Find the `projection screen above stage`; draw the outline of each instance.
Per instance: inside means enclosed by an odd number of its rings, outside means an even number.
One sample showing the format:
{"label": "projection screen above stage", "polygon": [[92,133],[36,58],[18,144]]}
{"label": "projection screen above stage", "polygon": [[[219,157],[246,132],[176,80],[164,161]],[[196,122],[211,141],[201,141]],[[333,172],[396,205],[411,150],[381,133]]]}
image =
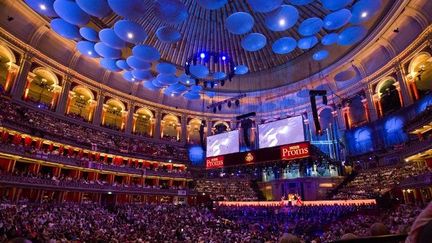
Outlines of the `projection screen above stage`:
{"label": "projection screen above stage", "polygon": [[212,136],[207,137],[207,157],[212,157],[227,154],[239,152],[239,134],[238,129],[234,131],[228,132]]}
{"label": "projection screen above stage", "polygon": [[258,126],[259,140],[259,147],[262,148],[272,147],[282,145],[300,142],[305,141],[303,122],[302,116],[293,117],[277,121],[264,124]]}

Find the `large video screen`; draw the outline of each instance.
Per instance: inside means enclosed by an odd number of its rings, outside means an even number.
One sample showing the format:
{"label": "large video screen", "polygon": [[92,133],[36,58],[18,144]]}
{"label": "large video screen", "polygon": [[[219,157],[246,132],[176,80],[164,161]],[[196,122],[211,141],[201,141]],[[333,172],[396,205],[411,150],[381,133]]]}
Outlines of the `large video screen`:
{"label": "large video screen", "polygon": [[258,126],[259,140],[259,148],[265,148],[294,143],[305,141],[304,133],[303,120],[302,116],[293,117],[277,121],[264,124]]}
{"label": "large video screen", "polygon": [[238,129],[234,131],[228,132],[220,134],[207,137],[207,152],[206,156],[209,157],[239,152],[239,134]]}

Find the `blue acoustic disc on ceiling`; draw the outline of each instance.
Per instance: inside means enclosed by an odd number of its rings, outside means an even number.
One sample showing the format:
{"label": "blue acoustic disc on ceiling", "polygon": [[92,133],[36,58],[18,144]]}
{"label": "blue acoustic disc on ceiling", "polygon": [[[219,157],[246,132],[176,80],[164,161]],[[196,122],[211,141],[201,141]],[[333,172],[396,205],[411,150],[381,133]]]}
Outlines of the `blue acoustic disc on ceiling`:
{"label": "blue acoustic disc on ceiling", "polygon": [[240,34],[244,34],[248,32],[253,28],[254,24],[254,20],[252,16],[248,13],[244,12],[237,12],[230,15],[230,16],[226,18],[225,25],[227,29],[230,33],[240,35]]}
{"label": "blue acoustic disc on ceiling", "polygon": [[323,26],[323,22],[320,18],[316,17],[312,17],[305,20],[300,24],[298,31],[302,36],[309,36],[314,35],[320,31]]}
{"label": "blue acoustic disc on ceiling", "polygon": [[297,46],[301,49],[309,49],[313,47],[318,43],[318,39],[314,36],[309,36],[311,37],[305,37],[299,40],[298,39],[298,44]]}
{"label": "blue acoustic disc on ceiling", "polygon": [[134,22],[127,20],[121,20],[115,23],[113,28],[116,35],[123,40],[130,43],[136,44],[140,42],[143,42],[147,37],[148,36],[144,28],[140,25]]}
{"label": "blue acoustic disc on ceiling", "polygon": [[166,86],[166,85],[162,83],[156,78],[152,80],[152,84],[157,87],[160,88],[162,88]]}
{"label": "blue acoustic disc on ceiling", "polygon": [[132,51],[133,55],[145,61],[149,62],[156,61],[160,59],[160,55],[159,51],[155,48],[151,46],[145,45],[136,45],[138,46],[133,47]]}
{"label": "blue acoustic disc on ceiling", "polygon": [[177,70],[175,66],[175,65],[168,63],[160,63],[156,65],[156,70],[158,73],[171,74],[175,74]]}
{"label": "blue acoustic disc on ceiling", "polygon": [[95,43],[88,41],[79,41],[76,46],[79,52],[84,55],[89,57],[96,58],[100,57],[96,52],[94,49],[94,47]]}
{"label": "blue acoustic disc on ceiling", "polygon": [[252,52],[257,51],[261,49],[265,46],[267,42],[266,38],[263,34],[259,33],[251,33],[249,34],[243,38],[241,44],[244,50]]}
{"label": "blue acoustic disc on ceiling", "polygon": [[150,63],[139,58],[135,56],[129,56],[126,60],[127,64],[131,67],[135,69],[145,70],[149,70],[151,67],[151,63]]}
{"label": "blue acoustic disc on ceiling", "polygon": [[151,72],[152,71],[146,70],[138,70],[136,69],[131,71],[133,76],[137,79],[142,80],[152,80],[154,78]]}
{"label": "blue acoustic disc on ceiling", "polygon": [[193,85],[190,87],[191,91],[196,92],[198,92],[202,90],[204,88],[202,86],[198,85]]}
{"label": "blue acoustic disc on ceiling", "polygon": [[171,85],[169,85],[166,89],[166,91],[173,92],[177,92],[175,91],[182,89],[180,88],[185,86],[183,85],[182,84],[177,82],[178,83],[175,83]]}
{"label": "blue acoustic disc on ceiling", "polygon": [[266,13],[276,9],[277,8],[282,4],[283,0],[247,0],[247,1],[252,9],[256,12]]}
{"label": "blue acoustic disc on ceiling", "polygon": [[84,26],[86,27],[81,27],[79,30],[80,35],[85,39],[93,42],[97,42],[99,41],[98,32],[92,28],[90,27],[88,27]]}
{"label": "blue acoustic disc on ceiling", "polygon": [[316,0],[289,0],[290,3],[296,5],[300,6],[309,4],[315,1]]}
{"label": "blue acoustic disc on ceiling", "polygon": [[127,19],[130,19],[142,17],[148,10],[149,9],[149,5],[146,1],[140,0],[108,0],[108,3],[111,9],[118,15]]}
{"label": "blue acoustic disc on ceiling", "polygon": [[202,7],[209,10],[215,10],[223,7],[228,1],[229,0],[197,0],[197,3]]}
{"label": "blue acoustic disc on ceiling", "polygon": [[88,14],[99,18],[102,18],[110,14],[111,10],[107,2],[107,0],[90,0],[92,1],[86,0],[75,0],[79,7]]}
{"label": "blue acoustic disc on ceiling", "polygon": [[220,80],[226,78],[226,76],[227,76],[225,72],[215,72],[214,74],[213,72],[213,76],[212,74],[214,80]]}
{"label": "blue acoustic disc on ceiling", "polygon": [[103,58],[101,59],[100,60],[100,65],[104,68],[108,70],[114,72],[118,72],[123,70],[119,68],[118,68],[116,64],[116,59],[107,58]]}
{"label": "blue acoustic disc on ceiling", "polygon": [[97,53],[101,56],[106,58],[110,58],[115,59],[120,58],[122,54],[120,50],[112,48],[108,46],[104,43],[103,42],[99,42],[95,44],[94,48]]}
{"label": "blue acoustic disc on ceiling", "polygon": [[367,33],[367,29],[363,26],[351,26],[343,30],[339,35],[338,44],[342,46],[347,46],[352,45],[360,41],[365,37]]}
{"label": "blue acoustic disc on ceiling", "polygon": [[183,94],[184,98],[188,99],[189,100],[196,100],[200,99],[200,94],[196,92],[188,91],[190,92],[185,92],[187,93]]}
{"label": "blue acoustic disc on ceiling", "polygon": [[176,83],[177,83],[177,77],[175,75],[171,74],[158,74],[156,78],[159,82],[165,85],[170,85]]}
{"label": "blue acoustic disc on ceiling", "polygon": [[359,24],[364,22],[370,19],[378,13],[382,6],[381,1],[382,0],[360,0],[354,4],[352,8],[352,17],[350,22],[354,24]]}
{"label": "blue acoustic disc on ceiling", "polygon": [[99,38],[102,42],[111,47],[117,49],[121,49],[125,47],[126,45],[125,41],[124,41],[117,36],[113,29],[105,28],[107,29],[102,29],[99,33]]}
{"label": "blue acoustic disc on ceiling", "polygon": [[346,9],[341,9],[339,10],[334,12],[327,15],[324,19],[324,28],[328,30],[335,30],[340,28],[347,24],[350,20],[352,16],[350,10]]}
{"label": "blue acoustic disc on ceiling", "polygon": [[276,9],[269,13],[265,16],[265,24],[267,28],[273,31],[284,31],[294,26],[297,22],[299,17],[299,14],[298,9],[291,5],[282,5],[282,6]]}
{"label": "blue acoustic disc on ceiling", "polygon": [[337,33],[330,33],[326,35],[321,39],[321,42],[323,45],[328,46],[334,44],[338,42],[339,36]]}
{"label": "blue acoustic disc on ceiling", "polygon": [[157,0],[154,4],[154,15],[160,19],[160,21],[170,24],[180,24],[188,18],[188,12],[186,6],[181,1],[177,0]]}
{"label": "blue acoustic disc on ceiling", "polygon": [[50,24],[52,29],[57,33],[62,36],[66,38],[76,40],[80,39],[79,29],[78,27],[67,22],[60,18],[55,18],[57,19],[53,19]]}
{"label": "blue acoustic disc on ceiling", "polygon": [[194,76],[198,78],[206,78],[209,74],[209,70],[206,66],[199,64],[195,65],[191,65],[189,68],[190,73]]}
{"label": "blue acoustic disc on ceiling", "polygon": [[160,41],[168,43],[173,43],[178,41],[181,39],[181,35],[174,27],[168,26],[162,26],[157,29],[156,34],[157,37]]}
{"label": "blue acoustic disc on ceiling", "polygon": [[143,83],[143,87],[149,90],[154,91],[158,90],[160,88],[155,86],[156,85],[153,85],[152,81],[146,81]]}
{"label": "blue acoustic disc on ceiling", "polygon": [[314,53],[313,55],[313,59],[316,61],[320,61],[325,59],[329,56],[329,52],[326,50],[321,50],[319,51]]}
{"label": "blue acoustic disc on ceiling", "polygon": [[90,16],[85,12],[77,5],[75,1],[71,0],[56,0],[53,5],[55,12],[63,19],[67,22],[74,25],[83,26],[87,24],[90,20]]}
{"label": "blue acoustic disc on ceiling", "polygon": [[58,16],[53,7],[54,0],[25,0],[26,4],[34,10],[40,14],[44,15],[48,17],[56,17]]}
{"label": "blue acoustic disc on ceiling", "polygon": [[190,85],[192,84],[192,80],[189,75],[187,75],[184,73],[182,73],[177,79],[179,82],[185,85]]}
{"label": "blue acoustic disc on ceiling", "polygon": [[353,0],[321,0],[323,7],[331,11],[335,11],[346,7],[350,4],[351,4]]}
{"label": "blue acoustic disc on ceiling", "polygon": [[123,74],[123,78],[128,81],[131,82],[139,81],[133,76],[133,75],[131,71],[125,71]]}
{"label": "blue acoustic disc on ceiling", "polygon": [[235,67],[234,70],[235,74],[238,75],[243,75],[247,73],[248,73],[249,70],[247,66],[245,65],[239,65]]}
{"label": "blue acoustic disc on ceiling", "polygon": [[297,46],[297,42],[294,38],[290,37],[282,37],[274,42],[272,46],[272,51],[277,54],[287,54],[293,51]]}
{"label": "blue acoustic disc on ceiling", "polygon": [[122,59],[118,60],[116,62],[117,67],[118,67],[126,71],[129,71],[133,69],[127,64],[126,60]]}
{"label": "blue acoustic disc on ceiling", "polygon": [[214,98],[216,96],[216,92],[212,91],[206,91],[205,94],[210,98]]}

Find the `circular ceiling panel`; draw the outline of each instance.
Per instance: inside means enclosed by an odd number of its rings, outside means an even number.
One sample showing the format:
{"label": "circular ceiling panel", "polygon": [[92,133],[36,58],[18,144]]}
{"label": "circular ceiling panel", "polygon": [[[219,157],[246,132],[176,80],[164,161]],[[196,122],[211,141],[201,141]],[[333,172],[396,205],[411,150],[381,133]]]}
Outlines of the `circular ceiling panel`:
{"label": "circular ceiling panel", "polygon": [[298,47],[301,49],[309,49],[315,46],[318,42],[317,38],[314,36],[309,36],[311,37],[306,37],[299,40],[298,43]]}
{"label": "circular ceiling panel", "polygon": [[151,46],[145,45],[136,45],[138,46],[133,47],[132,51],[133,55],[145,61],[149,62],[156,61],[160,59],[160,55],[159,51],[155,48]]}
{"label": "circular ceiling panel", "polygon": [[213,74],[213,79],[216,80],[220,80],[226,78],[226,76],[227,76],[225,72],[216,72],[214,73]]}
{"label": "circular ceiling panel", "polygon": [[139,80],[150,80],[154,78],[150,71],[146,70],[133,70],[131,71],[133,76],[134,77]]}
{"label": "circular ceiling panel", "polygon": [[330,33],[326,35],[321,39],[321,43],[326,46],[334,44],[338,42],[339,36],[337,33]]}
{"label": "circular ceiling panel", "polygon": [[328,29],[329,30],[335,30],[340,28],[347,24],[350,20],[352,16],[350,10],[346,9],[343,9],[336,11],[327,15],[324,19],[324,28]]}
{"label": "circular ceiling panel", "polygon": [[127,71],[123,73],[123,78],[128,81],[132,82],[137,81],[133,76],[131,71]]}
{"label": "circular ceiling panel", "polygon": [[62,36],[69,39],[73,39],[75,40],[80,39],[81,35],[80,37],[79,29],[78,27],[67,22],[60,18],[55,18],[57,19],[53,19],[50,24],[52,29],[57,33]]}
{"label": "circular ceiling panel", "polygon": [[283,0],[247,0],[247,1],[252,9],[256,12],[259,12],[264,13],[269,12],[277,8],[282,4]]}
{"label": "circular ceiling panel", "polygon": [[265,23],[267,27],[268,28],[273,31],[283,31],[288,29],[294,26],[297,22],[299,17],[299,13],[297,9],[293,6],[289,5],[282,5],[281,7],[269,13],[265,18]]}
{"label": "circular ceiling panel", "polygon": [[53,7],[54,0],[25,0],[26,4],[32,8],[34,10],[39,13],[48,17],[56,17],[58,16]]}
{"label": "circular ceiling panel", "polygon": [[157,87],[151,82],[153,81],[146,81],[143,83],[143,87],[149,90],[155,91],[159,89],[159,87]]}
{"label": "circular ceiling panel", "polygon": [[301,6],[302,5],[306,5],[311,3],[315,1],[316,0],[290,0],[288,1],[292,4]]}
{"label": "circular ceiling panel", "polygon": [[212,91],[206,91],[205,94],[210,98],[212,98],[216,96],[216,92]]}
{"label": "circular ceiling panel", "polygon": [[171,74],[158,74],[156,78],[159,82],[165,85],[171,85],[176,83],[177,81],[177,77],[175,75]]}
{"label": "circular ceiling panel", "polygon": [[235,70],[235,74],[238,75],[243,75],[247,73],[248,73],[249,70],[247,66],[243,65],[239,65],[234,68]]}
{"label": "circular ceiling panel", "polygon": [[315,52],[312,57],[314,57],[312,58],[316,61],[320,61],[325,59],[329,56],[329,52],[326,50],[320,50],[322,51]]}
{"label": "circular ceiling panel", "polygon": [[183,95],[186,99],[191,100],[196,100],[200,99],[200,94],[196,92],[188,91],[190,92],[188,92]]}
{"label": "circular ceiling panel", "polygon": [[244,34],[248,32],[253,28],[254,24],[254,20],[252,16],[248,13],[244,12],[237,12],[232,14],[226,19],[225,24],[227,29],[230,33],[240,35],[240,34]]}
{"label": "circular ceiling panel", "polygon": [[154,5],[154,13],[160,20],[161,21],[170,24],[179,24],[181,23],[188,18],[188,12],[186,6],[181,2],[177,0],[157,0],[155,4]]}
{"label": "circular ceiling panel", "polygon": [[126,43],[116,35],[116,34],[113,29],[105,28],[107,29],[102,29],[99,33],[99,38],[102,42],[111,47],[117,49],[121,49],[125,47],[126,45]]}
{"label": "circular ceiling panel", "polygon": [[120,20],[114,24],[114,31],[117,36],[124,41],[131,43],[136,44],[145,40],[148,36],[144,28],[140,25],[134,22],[127,20]]}
{"label": "circular ceiling panel", "polygon": [[279,54],[287,54],[293,51],[297,46],[297,42],[294,38],[290,37],[282,37],[274,42],[272,46],[272,49],[274,53]]}
{"label": "circular ceiling panel", "polygon": [[115,59],[120,58],[122,53],[121,52],[120,50],[112,48],[108,46],[104,43],[103,42],[99,42],[95,44],[94,48],[97,53],[101,56],[107,58],[111,58]]}
{"label": "circular ceiling panel", "polygon": [[122,69],[128,71],[133,69],[127,64],[126,60],[122,59],[118,60],[116,62],[117,67],[121,68]]}
{"label": "circular ceiling panel", "polygon": [[159,63],[158,65],[157,63],[156,70],[157,72],[167,74],[175,74],[176,72],[176,68],[173,64],[167,63]]}
{"label": "circular ceiling panel", "polygon": [[206,9],[213,10],[219,9],[220,8],[224,6],[228,1],[229,0],[197,0],[197,3],[202,7]]}
{"label": "circular ceiling panel", "polygon": [[145,70],[149,70],[151,67],[151,63],[144,61],[141,59],[135,56],[129,56],[126,60],[127,64],[131,67],[135,69]]}
{"label": "circular ceiling panel", "polygon": [[191,91],[196,92],[198,92],[202,90],[203,89],[202,86],[197,85],[193,85],[189,88],[191,88]]}
{"label": "circular ceiling panel", "polygon": [[152,80],[152,84],[157,87],[160,88],[162,88],[166,86],[166,85],[162,83],[156,78]]}
{"label": "circular ceiling panel", "polygon": [[53,5],[55,12],[63,19],[67,22],[74,25],[83,26],[87,24],[90,20],[90,16],[79,7],[75,1],[71,0],[56,0]]}
{"label": "circular ceiling panel", "polygon": [[98,42],[99,40],[97,31],[92,28],[88,27],[81,27],[79,30],[80,35],[87,40],[95,42]]}
{"label": "circular ceiling panel", "polygon": [[351,4],[353,0],[321,0],[322,3],[325,8],[331,11],[335,11],[346,7],[350,4]]}
{"label": "circular ceiling panel", "polygon": [[352,17],[350,22],[354,24],[359,24],[364,22],[372,18],[381,9],[382,3],[381,5],[381,0],[360,0],[354,4],[352,8]]}
{"label": "circular ceiling panel", "polygon": [[158,28],[156,32],[156,35],[159,40],[163,42],[169,43],[173,43],[179,41],[181,38],[181,34],[174,28],[170,26],[163,26],[159,28]]}
{"label": "circular ceiling panel", "polygon": [[100,57],[96,52],[94,49],[94,47],[95,43],[88,41],[79,41],[76,46],[77,46],[78,51],[82,54],[93,58],[97,58]]}
{"label": "circular ceiling panel", "polygon": [[312,17],[305,20],[300,24],[298,31],[301,35],[306,36],[310,36],[315,34],[319,32],[323,26],[323,22],[320,18],[316,17]]}
{"label": "circular ceiling panel", "polygon": [[367,32],[366,28],[363,26],[351,26],[342,31],[339,35],[338,44],[342,46],[347,46],[352,45],[360,41],[366,36]]}
{"label": "circular ceiling panel", "polygon": [[189,68],[190,73],[194,76],[198,78],[204,78],[208,76],[209,74],[209,70],[206,66],[199,64],[195,65],[191,65]]}
{"label": "circular ceiling panel", "polygon": [[257,51],[263,48],[266,44],[267,40],[265,36],[263,34],[259,33],[251,33],[242,39],[242,40],[241,44],[244,50],[251,52]]}
{"label": "circular ceiling panel", "polygon": [[184,73],[180,75],[180,76],[176,79],[183,84],[188,85],[192,84],[191,83],[191,79],[190,76],[189,76]]}
{"label": "circular ceiling panel", "polygon": [[123,70],[116,66],[116,61],[115,59],[107,58],[104,58],[100,59],[100,65],[106,69],[113,72],[118,72]]}
{"label": "circular ceiling panel", "polygon": [[88,1],[90,0],[76,0],[76,2],[80,8],[90,15],[97,17],[102,18],[108,15],[111,11],[111,10],[106,0],[94,0]]}
{"label": "circular ceiling panel", "polygon": [[127,19],[132,18],[137,18],[142,16],[146,13],[148,9],[146,1],[140,0],[108,0],[108,3],[112,10],[117,14]]}

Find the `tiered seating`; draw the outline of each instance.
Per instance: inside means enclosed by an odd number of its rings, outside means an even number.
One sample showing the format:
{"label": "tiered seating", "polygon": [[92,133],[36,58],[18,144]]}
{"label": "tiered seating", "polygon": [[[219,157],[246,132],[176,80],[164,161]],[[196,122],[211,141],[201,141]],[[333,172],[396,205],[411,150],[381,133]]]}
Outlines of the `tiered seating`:
{"label": "tiered seating", "polygon": [[234,178],[230,179],[198,179],[196,182],[196,189],[198,193],[203,193],[209,196],[211,200],[222,201],[255,201],[258,199],[256,193],[253,189],[251,183],[250,179],[237,179]]}

